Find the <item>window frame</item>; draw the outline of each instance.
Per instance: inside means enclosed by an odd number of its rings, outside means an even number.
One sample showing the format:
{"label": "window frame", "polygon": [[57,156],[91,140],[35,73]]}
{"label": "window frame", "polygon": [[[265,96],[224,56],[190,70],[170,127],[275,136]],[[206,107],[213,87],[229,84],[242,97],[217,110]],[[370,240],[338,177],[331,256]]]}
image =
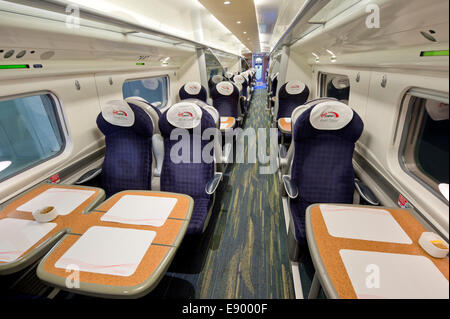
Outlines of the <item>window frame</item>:
{"label": "window frame", "polygon": [[62,104],[58,97],[52,92],[48,90],[41,91],[37,91],[18,94],[6,96],[0,96],[0,102],[10,100],[20,99],[29,97],[47,95],[50,99],[57,122],[58,129],[61,136],[61,148],[58,152],[51,156],[43,159],[28,166],[23,169],[19,170],[8,176],[4,178],[0,178],[0,185],[14,177],[22,174],[45,163],[55,159],[59,157],[64,153],[65,153],[69,146],[71,146],[71,139],[68,128],[66,119],[63,110]]}
{"label": "window frame", "polygon": [[[148,79],[165,78],[166,78],[167,83],[165,100],[165,104],[161,103],[162,104],[156,108],[161,109],[159,110],[163,109],[169,105],[170,95],[170,76],[167,74],[163,74],[161,75],[135,78],[125,79],[123,83],[122,84],[122,89],[121,87],[122,95],[123,99],[125,99],[123,92],[124,85],[129,82],[139,81]],[[151,103],[153,102],[148,102]]]}
{"label": "window frame", "polygon": [[[434,179],[421,170],[417,164],[415,155],[418,141],[422,128],[423,119],[426,111],[424,103],[428,99],[436,100],[448,104],[448,93],[440,92],[424,89],[413,88],[406,91],[402,100],[401,108],[406,108],[406,113],[398,151],[398,159],[400,166],[403,171],[445,204],[448,205],[448,202],[439,189],[439,183],[436,183]],[[422,102],[418,103],[419,98]]]}

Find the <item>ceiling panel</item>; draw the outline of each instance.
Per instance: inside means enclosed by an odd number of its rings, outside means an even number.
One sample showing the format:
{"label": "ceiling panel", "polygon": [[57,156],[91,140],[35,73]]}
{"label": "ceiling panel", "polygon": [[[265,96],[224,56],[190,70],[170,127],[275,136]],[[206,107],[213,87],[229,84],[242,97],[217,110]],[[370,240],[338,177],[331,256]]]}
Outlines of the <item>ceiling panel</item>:
{"label": "ceiling panel", "polygon": [[229,1],[221,0],[199,0],[200,3],[210,12],[252,52],[260,52],[261,50],[260,46],[259,31],[256,13],[255,5],[253,0],[233,0]]}

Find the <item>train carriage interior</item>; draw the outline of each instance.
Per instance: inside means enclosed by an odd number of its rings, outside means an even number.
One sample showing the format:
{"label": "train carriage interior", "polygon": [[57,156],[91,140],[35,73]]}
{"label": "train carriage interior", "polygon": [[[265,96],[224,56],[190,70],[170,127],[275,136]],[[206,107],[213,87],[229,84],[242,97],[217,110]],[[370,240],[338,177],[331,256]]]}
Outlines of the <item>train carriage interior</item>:
{"label": "train carriage interior", "polygon": [[222,299],[248,300],[365,299],[449,299],[449,141],[449,0],[99,0],[0,0],[0,300],[88,301],[110,299],[169,300]]}

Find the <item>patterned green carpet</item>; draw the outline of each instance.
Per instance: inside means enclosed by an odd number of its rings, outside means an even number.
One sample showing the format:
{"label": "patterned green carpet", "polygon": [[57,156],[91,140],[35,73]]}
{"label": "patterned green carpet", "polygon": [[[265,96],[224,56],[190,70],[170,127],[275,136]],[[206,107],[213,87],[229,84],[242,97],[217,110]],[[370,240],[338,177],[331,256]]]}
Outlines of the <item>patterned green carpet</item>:
{"label": "patterned green carpet", "polygon": [[[229,164],[223,183],[218,190],[212,218],[205,234],[200,237],[186,237],[167,273],[158,286],[147,298],[187,298],[244,299],[295,298],[294,293],[291,268],[287,253],[285,225],[277,175],[259,175],[259,164]],[[266,109],[266,90],[256,90],[244,128],[270,128],[270,120]]]}

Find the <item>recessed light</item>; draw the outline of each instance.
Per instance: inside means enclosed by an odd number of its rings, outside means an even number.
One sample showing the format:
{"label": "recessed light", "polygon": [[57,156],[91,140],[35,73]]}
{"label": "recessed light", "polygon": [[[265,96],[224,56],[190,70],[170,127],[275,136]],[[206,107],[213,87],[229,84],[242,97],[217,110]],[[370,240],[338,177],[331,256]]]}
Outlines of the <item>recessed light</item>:
{"label": "recessed light", "polygon": [[237,21],[237,24],[241,24],[241,21]]}
{"label": "recessed light", "polygon": [[226,1],[225,0],[224,5],[228,5],[231,4],[231,1]]}
{"label": "recessed light", "polygon": [[246,30],[245,32],[244,30],[243,34],[247,34]]}

